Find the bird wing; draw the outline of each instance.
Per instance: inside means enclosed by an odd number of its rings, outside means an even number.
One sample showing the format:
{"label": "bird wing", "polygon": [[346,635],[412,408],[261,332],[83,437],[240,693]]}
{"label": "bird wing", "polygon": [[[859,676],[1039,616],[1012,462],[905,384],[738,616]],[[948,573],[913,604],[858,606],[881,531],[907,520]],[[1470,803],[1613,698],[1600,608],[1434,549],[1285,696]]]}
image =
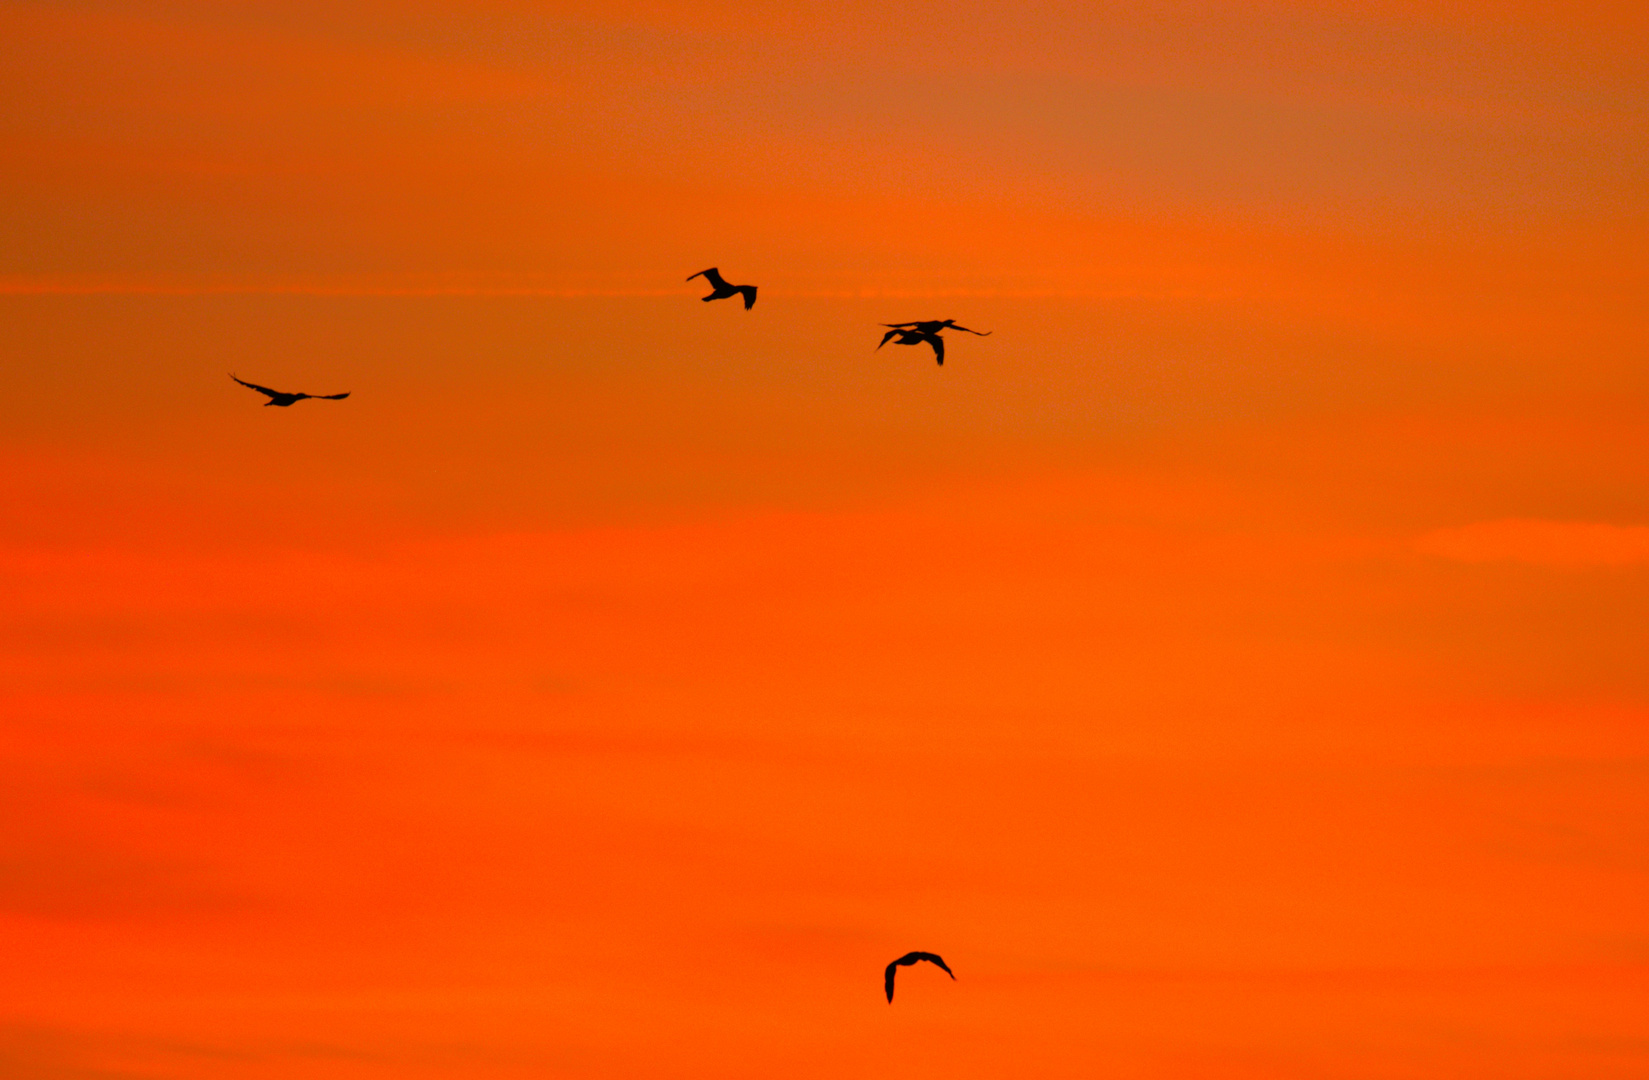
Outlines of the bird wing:
{"label": "bird wing", "polygon": [[349,391],[344,393],[329,395],[306,395],[315,399],[324,400],[340,400],[348,398],[350,395]]}
{"label": "bird wing", "polygon": [[737,290],[742,293],[744,298],[744,308],[747,310],[753,307],[756,300],[757,290],[757,286],[740,286]]}
{"label": "bird wing", "polygon": [[944,361],[944,344],[943,340],[938,334],[923,334],[923,339],[930,343],[935,351],[937,364],[942,365]]}
{"label": "bird wing", "polygon": [[712,267],[691,276],[686,280],[690,281],[695,277],[703,276],[712,287],[717,290],[725,288],[727,284],[720,274],[718,268]]}
{"label": "bird wing", "polygon": [[898,328],[894,328],[889,330],[883,337],[877,348],[878,350],[891,339],[903,331]]}
{"label": "bird wing", "polygon": [[242,385],[272,398],[287,396],[282,392],[241,380],[231,372],[231,378],[238,383]]}
{"label": "bird wing", "polygon": [[886,995],[888,1002],[891,1003],[894,995],[896,972],[898,965],[898,960],[888,964],[885,970],[884,982]]}
{"label": "bird wing", "polygon": [[974,331],[968,328],[951,323],[951,328],[966,332],[980,336],[990,336],[991,332],[982,332]]}
{"label": "bird wing", "polygon": [[905,328],[912,328],[917,326],[920,324],[913,322],[906,322],[908,323],[892,324],[881,324],[885,326],[904,329]]}
{"label": "bird wing", "polygon": [[954,974],[942,958],[938,954],[928,953],[923,953],[914,954],[917,959],[931,962],[943,970],[954,980],[955,978]]}

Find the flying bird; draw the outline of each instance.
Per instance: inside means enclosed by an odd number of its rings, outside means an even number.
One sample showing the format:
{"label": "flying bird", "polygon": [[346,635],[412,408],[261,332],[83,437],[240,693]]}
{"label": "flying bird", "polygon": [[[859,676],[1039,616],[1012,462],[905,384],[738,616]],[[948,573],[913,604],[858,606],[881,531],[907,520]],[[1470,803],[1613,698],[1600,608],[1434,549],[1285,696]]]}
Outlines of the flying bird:
{"label": "flying bird", "polygon": [[955,975],[939,955],[927,952],[912,951],[888,964],[885,970],[885,989],[888,1002],[892,1003],[894,992],[896,971],[899,966],[910,966],[920,961],[929,961],[943,970],[955,981]]}
{"label": "flying bird", "polygon": [[902,329],[908,329],[919,333],[930,334],[936,334],[945,329],[954,329],[982,336],[990,336],[990,332],[979,332],[960,326],[953,320],[948,319],[882,325]]}
{"label": "flying bird", "polygon": [[899,328],[893,328],[888,330],[877,347],[878,350],[892,339],[898,338],[894,343],[901,345],[916,345],[924,343],[930,344],[934,350],[938,364],[942,365],[944,361],[944,342],[937,334],[925,333]]}
{"label": "flying bird", "polygon": [[945,329],[954,329],[982,336],[989,336],[990,332],[978,332],[958,325],[952,320],[932,320],[897,324],[881,324],[889,328],[877,347],[879,349],[893,339],[895,344],[908,345],[929,344],[934,350],[937,363],[942,366],[944,360],[944,344],[940,334]]}
{"label": "flying bird", "polygon": [[722,278],[717,268],[713,267],[690,276],[687,281],[703,276],[715,291],[701,299],[705,302],[729,298],[742,293],[746,311],[756,303],[757,287],[753,285],[731,285]]}
{"label": "flying bird", "polygon": [[332,395],[313,395],[306,393],[291,393],[279,391],[241,380],[231,373],[231,378],[238,383],[267,396],[271,399],[265,403],[266,407],[271,406],[288,407],[300,400],[308,399],[327,400],[341,400],[350,396],[349,392]]}

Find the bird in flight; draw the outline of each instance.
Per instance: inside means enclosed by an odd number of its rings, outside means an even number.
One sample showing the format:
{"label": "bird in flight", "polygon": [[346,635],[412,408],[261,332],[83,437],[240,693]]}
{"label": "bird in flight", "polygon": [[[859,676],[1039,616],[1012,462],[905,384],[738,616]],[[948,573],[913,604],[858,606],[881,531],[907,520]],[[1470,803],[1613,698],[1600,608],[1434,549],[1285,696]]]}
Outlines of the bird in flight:
{"label": "bird in flight", "polygon": [[982,336],[989,336],[990,332],[978,332],[958,325],[952,320],[932,320],[897,324],[883,324],[888,330],[877,347],[879,349],[893,339],[895,344],[904,345],[930,344],[934,351],[938,365],[942,365],[944,361],[944,344],[940,334],[945,329],[954,329]]}
{"label": "bird in flight", "polygon": [[350,396],[348,392],[334,395],[313,395],[306,393],[291,393],[279,391],[241,380],[231,373],[231,378],[238,383],[267,396],[271,399],[265,403],[266,407],[271,406],[288,407],[302,399],[333,400],[341,400]]}
{"label": "bird in flight", "polygon": [[910,966],[920,961],[929,961],[943,970],[955,981],[955,975],[939,955],[927,952],[912,951],[888,964],[885,970],[885,989],[888,1002],[892,1003],[894,992],[896,971],[899,966]]}
{"label": "bird in flight", "polygon": [[752,285],[731,285],[722,278],[717,268],[713,267],[690,276],[687,281],[703,276],[715,291],[701,299],[705,302],[729,298],[742,293],[746,311],[756,303],[757,287]]}

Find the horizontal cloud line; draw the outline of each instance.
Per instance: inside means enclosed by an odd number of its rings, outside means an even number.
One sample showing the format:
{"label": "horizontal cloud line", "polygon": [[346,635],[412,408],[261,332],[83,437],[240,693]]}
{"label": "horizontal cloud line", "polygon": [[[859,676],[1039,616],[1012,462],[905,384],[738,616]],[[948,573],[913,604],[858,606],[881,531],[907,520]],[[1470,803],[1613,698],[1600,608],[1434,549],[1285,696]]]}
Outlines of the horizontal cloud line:
{"label": "horizontal cloud line", "polygon": [[[333,297],[504,297],[583,298],[649,298],[691,295],[691,290],[530,286],[393,285],[311,282],[231,283],[95,280],[0,277],[0,295],[23,296],[178,296],[283,295]],[[763,295],[810,299],[995,299],[1108,300],[1146,299],[1219,300],[1248,295],[1239,290],[1122,288],[1075,290],[1037,289],[954,288],[784,289],[764,286]]]}
{"label": "horizontal cloud line", "polygon": [[1415,546],[1423,553],[1464,562],[1512,562],[1553,566],[1621,566],[1649,562],[1649,526],[1534,519],[1501,519],[1436,530],[1419,537]]}
{"label": "horizontal cloud line", "polygon": [[678,295],[680,290],[600,289],[577,289],[526,287],[335,285],[305,283],[277,284],[182,284],[133,282],[70,282],[23,280],[0,280],[0,295],[143,295],[168,296],[245,295],[389,296],[454,296],[637,297]]}

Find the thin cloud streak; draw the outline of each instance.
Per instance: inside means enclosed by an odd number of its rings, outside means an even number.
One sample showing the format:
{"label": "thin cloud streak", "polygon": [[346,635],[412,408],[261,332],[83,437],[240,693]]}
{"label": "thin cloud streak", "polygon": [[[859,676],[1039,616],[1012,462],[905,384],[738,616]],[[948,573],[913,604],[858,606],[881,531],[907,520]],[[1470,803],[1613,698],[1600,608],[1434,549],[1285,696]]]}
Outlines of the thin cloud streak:
{"label": "thin cloud streak", "polygon": [[108,295],[163,296],[268,295],[287,295],[343,297],[536,296],[556,298],[609,297],[658,297],[678,294],[679,290],[603,289],[573,289],[525,286],[403,286],[364,284],[330,284],[318,282],[231,283],[129,281],[72,281],[45,279],[14,278],[0,281],[0,295],[81,296]]}
{"label": "thin cloud streak", "polygon": [[1560,567],[1619,566],[1649,563],[1649,526],[1625,526],[1599,522],[1504,519],[1436,530],[1421,537],[1415,545],[1421,552],[1461,562],[1512,562]]}
{"label": "thin cloud streak", "polygon": [[[404,286],[372,284],[331,284],[320,282],[237,283],[130,281],[107,280],[83,281],[18,277],[0,280],[0,296],[226,296],[241,295],[343,297],[538,297],[558,299],[603,298],[656,298],[688,295],[679,289],[617,288],[613,289],[536,286],[472,286],[460,285]],[[1196,289],[1180,287],[1091,289],[890,288],[830,289],[787,289],[776,287],[767,289],[768,296],[834,300],[887,299],[1138,300],[1234,299],[1255,294],[1238,289]],[[1303,298],[1282,291],[1268,290],[1265,298],[1282,300]]]}

